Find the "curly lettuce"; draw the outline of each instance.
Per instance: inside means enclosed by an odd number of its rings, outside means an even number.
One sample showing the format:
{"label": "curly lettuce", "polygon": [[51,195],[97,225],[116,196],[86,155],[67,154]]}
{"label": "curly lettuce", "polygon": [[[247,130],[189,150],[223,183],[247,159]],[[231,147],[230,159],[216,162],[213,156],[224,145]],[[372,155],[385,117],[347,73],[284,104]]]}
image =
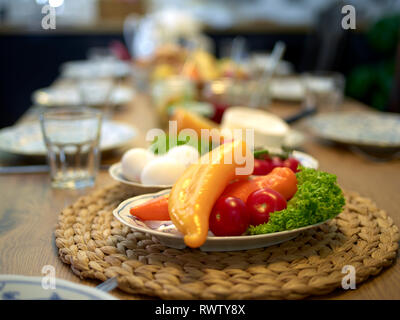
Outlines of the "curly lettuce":
{"label": "curly lettuce", "polygon": [[313,169],[301,167],[299,172],[296,175],[298,182],[298,189],[293,198],[289,200],[286,209],[272,213],[268,222],[257,226],[249,226],[248,233],[252,235],[271,233],[294,229],[322,222],[336,216],[342,211],[345,204],[343,193],[337,183],[337,179],[335,175]]}

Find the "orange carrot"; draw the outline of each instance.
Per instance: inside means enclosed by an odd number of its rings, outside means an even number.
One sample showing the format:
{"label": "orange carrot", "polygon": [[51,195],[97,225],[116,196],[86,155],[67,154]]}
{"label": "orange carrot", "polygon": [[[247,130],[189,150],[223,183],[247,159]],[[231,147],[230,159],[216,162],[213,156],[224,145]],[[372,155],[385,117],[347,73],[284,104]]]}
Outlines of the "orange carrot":
{"label": "orange carrot", "polygon": [[250,180],[246,180],[238,181],[228,185],[221,196],[229,196],[236,197],[246,202],[249,195],[253,192],[259,189],[264,188],[269,188],[274,190],[278,192],[287,200],[291,198],[295,194],[297,190],[297,181],[296,176],[292,170],[288,168],[284,167],[279,167],[274,169],[267,175],[263,176],[259,176],[255,178]]}
{"label": "orange carrot", "polygon": [[170,220],[168,209],[168,195],[164,195],[150,200],[146,202],[133,207],[130,209],[130,213],[135,216],[143,220]]}

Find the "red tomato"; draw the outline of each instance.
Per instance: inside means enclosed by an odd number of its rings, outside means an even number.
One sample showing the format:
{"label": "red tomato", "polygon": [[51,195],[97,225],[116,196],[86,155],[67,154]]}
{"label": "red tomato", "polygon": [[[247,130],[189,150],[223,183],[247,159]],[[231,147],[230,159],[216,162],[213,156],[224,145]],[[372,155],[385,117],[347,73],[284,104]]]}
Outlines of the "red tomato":
{"label": "red tomato", "polygon": [[272,165],[273,164],[269,161],[257,159],[254,159],[254,166],[253,175],[265,175],[271,172],[273,168]]}
{"label": "red tomato", "polygon": [[250,215],[250,224],[255,226],[261,224],[268,222],[269,218],[271,212],[278,211],[285,209],[287,205],[285,198],[279,193],[271,189],[267,188],[263,188],[255,191],[249,195],[246,203],[247,209]]}
{"label": "red tomato", "polygon": [[249,225],[250,221],[250,217],[245,204],[241,199],[233,197],[220,197],[215,204],[211,213],[209,221],[209,226],[211,231],[217,236],[238,236],[244,233],[247,229]]}
{"label": "red tomato", "polygon": [[295,173],[299,171],[297,168],[300,163],[297,159],[293,158],[289,158],[283,161],[283,166],[290,168]]}
{"label": "red tomato", "polygon": [[276,168],[277,167],[283,167],[283,160],[280,158],[276,156],[274,157],[273,157],[271,161],[272,169]]}

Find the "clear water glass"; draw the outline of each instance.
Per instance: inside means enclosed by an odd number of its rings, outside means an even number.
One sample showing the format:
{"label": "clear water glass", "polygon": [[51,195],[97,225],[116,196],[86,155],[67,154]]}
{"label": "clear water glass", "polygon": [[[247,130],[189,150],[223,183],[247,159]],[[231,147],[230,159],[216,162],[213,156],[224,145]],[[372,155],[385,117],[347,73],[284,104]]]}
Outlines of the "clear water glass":
{"label": "clear water glass", "polygon": [[102,112],[89,108],[79,108],[69,107],[67,108],[57,108],[44,111],[40,116],[40,121],[44,140],[48,154],[48,161],[50,168],[51,183],[53,188],[74,189],[78,189],[88,187],[94,185],[100,162],[100,149],[99,145],[102,119]]}
{"label": "clear water glass", "polygon": [[308,105],[314,105],[323,110],[328,111],[337,111],[343,101],[345,83],[345,79],[343,75],[339,73],[326,71],[315,71],[315,72],[303,74],[302,78],[305,91],[305,103]]}

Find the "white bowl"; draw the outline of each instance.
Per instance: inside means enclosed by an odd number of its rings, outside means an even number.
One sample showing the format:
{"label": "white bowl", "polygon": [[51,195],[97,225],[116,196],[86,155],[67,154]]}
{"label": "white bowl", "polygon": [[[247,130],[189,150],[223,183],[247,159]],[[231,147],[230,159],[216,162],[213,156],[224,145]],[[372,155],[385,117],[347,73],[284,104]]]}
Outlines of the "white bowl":
{"label": "white bowl", "polygon": [[152,193],[171,188],[173,186],[171,185],[145,185],[139,182],[137,182],[131,181],[125,178],[122,173],[122,168],[121,161],[117,163],[112,165],[109,169],[109,173],[113,179],[123,184],[131,186],[133,192],[136,194]]}
{"label": "white bowl", "polygon": [[[114,216],[123,224],[135,230],[153,235],[164,245],[170,247],[178,249],[182,249],[186,247],[183,239],[183,235],[178,231],[171,221],[143,221],[136,217],[130,214],[130,208],[154,198],[168,194],[171,190],[164,190],[157,193],[147,194],[130,198],[122,202],[113,212]],[[328,220],[317,224],[287,231],[258,235],[229,236],[225,237],[215,237],[210,231],[205,243],[199,249],[203,251],[227,251],[246,250],[270,246],[284,242],[292,239],[299,235],[303,231],[314,228],[328,221]]]}

